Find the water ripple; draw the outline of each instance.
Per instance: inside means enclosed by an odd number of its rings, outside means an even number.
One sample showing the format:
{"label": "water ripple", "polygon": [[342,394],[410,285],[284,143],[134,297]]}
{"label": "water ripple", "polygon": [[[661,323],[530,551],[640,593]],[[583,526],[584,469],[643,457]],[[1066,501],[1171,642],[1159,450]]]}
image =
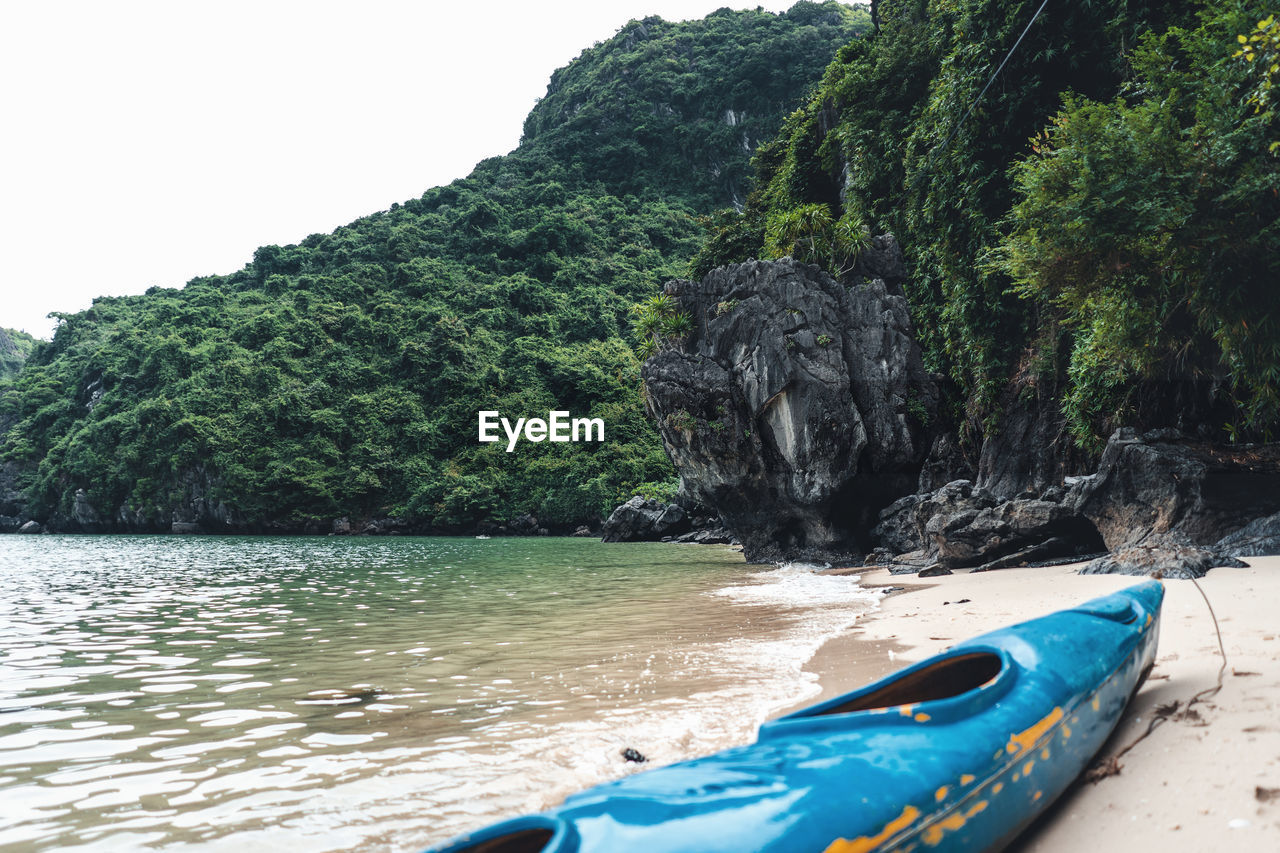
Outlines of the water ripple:
{"label": "water ripple", "polygon": [[581,540],[527,540],[0,536],[0,794],[0,847],[80,850],[132,848],[273,849],[283,844],[317,850],[421,846],[515,810],[540,808],[578,787],[628,771],[616,754],[626,744],[665,762],[745,740],[767,711],[810,686],[799,668],[821,639],[847,625],[872,599],[846,579],[819,578],[797,566],[776,573],[746,566],[727,548],[607,545]]}

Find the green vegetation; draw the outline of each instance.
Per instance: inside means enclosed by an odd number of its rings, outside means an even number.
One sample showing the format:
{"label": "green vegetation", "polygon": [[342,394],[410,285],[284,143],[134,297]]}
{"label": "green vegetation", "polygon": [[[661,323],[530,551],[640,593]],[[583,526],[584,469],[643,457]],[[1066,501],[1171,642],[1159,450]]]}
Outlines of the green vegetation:
{"label": "green vegetation", "polygon": [[1280,160],[1268,150],[1280,136],[1272,87],[1277,77],[1277,25],[1259,3],[1111,2],[1052,5],[1033,27],[983,99],[977,97],[1041,3],[1036,0],[886,0],[879,4],[880,32],[842,48],[818,89],[755,158],[760,183],[740,215],[724,212],[708,219],[709,236],[694,263],[695,273],[725,262],[787,251],[841,272],[848,254],[832,250],[835,224],[846,220],[896,234],[912,270],[908,291],[929,366],[948,374],[957,390],[948,419],[972,443],[1000,427],[997,400],[1020,364],[1058,372],[1065,382],[1064,414],[1078,442],[1093,447],[1117,425],[1224,424],[1236,438],[1270,435],[1280,411],[1280,324],[1275,283],[1280,277]]}
{"label": "green vegetation", "polygon": [[[1232,57],[1242,57],[1247,62],[1255,64],[1258,78],[1257,87],[1249,98],[1257,113],[1261,113],[1270,108],[1276,81],[1280,78],[1280,25],[1274,13],[1257,22],[1252,33],[1236,35],[1240,47]],[[1280,139],[1270,142],[1269,151],[1275,153],[1280,150]]]}
{"label": "green vegetation", "polygon": [[687,312],[679,311],[675,299],[666,293],[659,293],[632,307],[635,314],[635,332],[640,341],[637,350],[638,357],[643,360],[654,354],[664,341],[677,340],[687,335],[693,328],[693,321]]}
{"label": "green vegetation", "polygon": [[20,371],[23,365],[34,349],[37,342],[33,336],[18,330],[0,328],[0,381],[12,378]]}
{"label": "green vegetation", "polygon": [[[634,21],[554,75],[546,96],[529,115],[519,150],[479,164],[471,176],[297,245],[262,247],[243,270],[133,297],[98,299],[87,312],[62,316],[53,341],[38,348],[16,379],[0,388],[0,458],[20,463],[33,514],[68,513],[77,487],[109,518],[122,508],[144,524],[163,529],[179,503],[222,504],[247,525],[324,523],[337,516],[394,515],[433,530],[459,530],[533,511],[544,525],[563,528],[595,520],[633,492],[670,493],[672,470],[642,409],[637,359],[631,348],[630,306],[682,271],[700,241],[695,217],[741,198],[754,145],[773,133],[840,47],[868,24],[866,13],[833,3],[801,3],[785,14],[720,11],[699,22]],[[606,440],[599,444],[480,444],[476,413],[484,408],[515,417],[544,417],[551,408],[605,420]],[[659,334],[677,334],[688,318],[659,319]]]}
{"label": "green vegetation", "polygon": [[1238,16],[1215,14],[1197,28],[1150,35],[1133,54],[1134,80],[1126,89],[1133,97],[1100,103],[1070,98],[1013,173],[1019,195],[994,267],[1010,275],[1018,291],[1071,337],[1065,410],[1073,432],[1083,441],[1097,441],[1106,427],[1127,421],[1172,422],[1186,401],[1158,392],[1190,382],[1222,387],[1232,432],[1270,436],[1280,413],[1280,319],[1273,316],[1280,273],[1280,162],[1265,153],[1277,126],[1273,113],[1248,107],[1251,73],[1225,50],[1240,23]]}

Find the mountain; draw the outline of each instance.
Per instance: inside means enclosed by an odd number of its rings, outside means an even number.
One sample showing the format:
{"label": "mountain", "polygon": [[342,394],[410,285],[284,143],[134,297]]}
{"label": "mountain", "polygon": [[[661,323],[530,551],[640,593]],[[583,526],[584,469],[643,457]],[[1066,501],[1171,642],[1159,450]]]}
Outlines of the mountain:
{"label": "mountain", "polygon": [[[296,245],[261,247],[242,270],[132,297],[97,299],[87,311],[61,316],[54,338],[36,349],[22,372],[0,388],[0,468],[27,499],[21,513],[66,530],[168,530],[174,522],[212,531],[323,530],[382,518],[393,528],[458,532],[515,521],[560,530],[591,523],[634,491],[671,491],[673,472],[643,411],[631,332],[631,305],[665,279],[681,273],[702,239],[696,217],[744,200],[756,144],[772,135],[841,47],[870,26],[866,11],[834,3],[798,3],[785,13],[719,11],[698,22],[634,21],[554,74],[545,97],[529,115],[518,150],[480,163],[470,176]],[[493,410],[515,421],[561,410],[605,424],[603,443],[478,443],[477,413]]]}

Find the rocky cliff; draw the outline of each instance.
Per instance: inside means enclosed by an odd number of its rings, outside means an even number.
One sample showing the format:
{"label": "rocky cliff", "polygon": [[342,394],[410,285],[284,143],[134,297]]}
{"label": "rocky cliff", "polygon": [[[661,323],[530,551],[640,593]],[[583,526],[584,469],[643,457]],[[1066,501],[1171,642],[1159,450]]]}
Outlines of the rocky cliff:
{"label": "rocky cliff", "polygon": [[971,459],[951,434],[932,435],[938,401],[936,382],[923,369],[900,283],[905,272],[894,238],[877,238],[845,285],[814,266],[787,259],[722,266],[699,282],[671,281],[664,288],[693,323],[688,336],[665,343],[643,366],[648,406],[689,497],[716,510],[751,560],[848,560],[874,549],[872,561],[888,562],[898,570],[945,574],[957,568],[994,569],[1037,561],[1064,561],[1111,552],[1089,564],[1085,571],[1197,576],[1213,566],[1238,565],[1237,557],[1280,552],[1280,445],[1221,445],[1168,429],[1139,434],[1133,430],[1117,430],[1096,462],[1074,448],[1063,428],[1057,390],[1026,380],[1005,398],[1003,429]]}
{"label": "rocky cliff", "polygon": [[684,338],[666,345],[643,365],[647,404],[687,493],[717,510],[729,530],[742,541],[747,559],[842,559],[871,547],[868,534],[880,509],[914,487],[932,439],[928,426],[936,419],[937,387],[923,367],[900,282],[905,273],[896,240],[877,237],[846,286],[818,268],[787,259],[739,264],[713,270],[701,282],[671,281],[664,289],[692,319],[694,329]]}
{"label": "rocky cliff", "polygon": [[1199,440],[1170,429],[1141,433],[1121,428],[1110,438],[1095,474],[1061,478],[1037,496],[1001,497],[979,484],[963,479],[901,498],[883,511],[873,534],[882,558],[899,571],[941,573],[960,567],[991,569],[1043,560],[1065,561],[1110,550],[1081,569],[1085,572],[1146,575],[1158,569],[1166,577],[1195,577],[1216,566],[1240,565],[1238,557],[1280,553],[1280,445],[1222,445]]}

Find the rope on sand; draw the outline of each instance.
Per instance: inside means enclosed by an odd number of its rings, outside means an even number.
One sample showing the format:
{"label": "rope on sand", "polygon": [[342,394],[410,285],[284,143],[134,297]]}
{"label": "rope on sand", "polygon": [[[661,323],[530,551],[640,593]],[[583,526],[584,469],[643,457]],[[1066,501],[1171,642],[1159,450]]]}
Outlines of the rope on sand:
{"label": "rope on sand", "polygon": [[[1190,579],[1206,604],[1214,625],[1221,661],[1215,685],[1196,693],[1184,705],[1178,701],[1156,706],[1149,724],[1145,731],[1114,754],[1096,761],[1083,773],[1083,779],[1093,785],[1103,779],[1120,774],[1123,766],[1118,760],[1145,739],[1160,725],[1170,719],[1199,721],[1199,712],[1194,710],[1192,706],[1215,695],[1223,688],[1227,662],[1227,657],[1218,620],[1207,595],[1194,577]],[[1163,576],[1158,572],[1153,576],[1159,580]]]}

